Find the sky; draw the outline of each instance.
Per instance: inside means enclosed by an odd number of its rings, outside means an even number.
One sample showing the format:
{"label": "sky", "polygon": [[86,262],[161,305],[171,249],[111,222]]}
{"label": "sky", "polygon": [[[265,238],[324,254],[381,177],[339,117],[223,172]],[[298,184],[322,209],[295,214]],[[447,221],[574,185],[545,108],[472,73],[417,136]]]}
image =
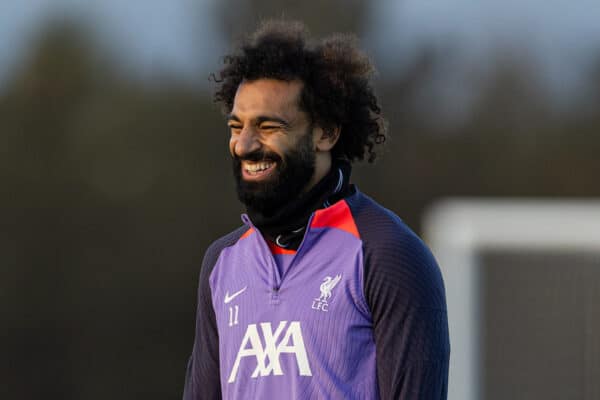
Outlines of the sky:
{"label": "sky", "polygon": [[[595,0],[380,0],[371,2],[377,7],[372,16],[369,32],[369,42],[378,54],[388,60],[382,69],[387,65],[395,68],[407,54],[425,43],[442,44],[450,40],[458,44],[463,58],[484,63],[492,47],[498,43],[525,47],[540,60],[540,73],[558,85],[576,82],[585,59],[593,48],[600,53],[600,3]],[[0,8],[0,85],[22,61],[27,45],[39,30],[40,23],[49,19],[67,15],[88,22],[109,51],[117,55],[127,69],[142,77],[150,77],[168,70],[192,82],[198,79],[199,71],[216,64],[213,56],[228,48],[217,32],[211,12],[216,0],[1,0]]]}
{"label": "sky", "polygon": [[180,76],[193,80],[198,70],[204,67],[207,62],[201,55],[214,53],[224,45],[218,36],[211,18],[211,8],[216,0],[91,0],[0,0],[0,74],[0,85],[19,64],[26,55],[27,45],[34,39],[45,22],[54,19],[69,18],[82,22],[98,36],[103,48],[118,57],[126,68],[139,75],[147,77],[169,70]]}
{"label": "sky", "polygon": [[388,45],[393,42],[396,49],[409,51],[426,41],[440,44],[450,39],[456,39],[467,57],[481,57],[498,44],[517,47],[524,46],[547,67],[558,70],[567,69],[592,51],[600,52],[600,2],[595,0],[405,0],[382,0],[374,19],[374,25],[380,27],[378,34],[388,39],[379,43]]}

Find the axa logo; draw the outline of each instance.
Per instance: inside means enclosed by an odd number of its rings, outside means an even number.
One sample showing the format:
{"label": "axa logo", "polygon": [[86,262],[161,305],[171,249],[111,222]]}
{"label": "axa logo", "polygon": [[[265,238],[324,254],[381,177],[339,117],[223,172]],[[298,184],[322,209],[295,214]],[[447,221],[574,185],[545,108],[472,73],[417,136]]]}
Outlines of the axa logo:
{"label": "axa logo", "polygon": [[320,291],[321,293],[319,297],[314,299],[312,305],[312,309],[318,310],[322,311],[327,312],[329,307],[328,300],[332,295],[332,291],[341,279],[341,274],[339,274],[334,277],[328,276],[324,278],[323,282],[320,286]]}
{"label": "axa logo", "polygon": [[309,363],[299,321],[281,321],[273,332],[271,322],[249,325],[243,338],[232,369],[228,379],[228,383],[235,382],[241,363],[251,362],[257,364],[250,377],[254,378],[271,375],[284,375],[279,359],[281,354],[293,354],[297,363],[299,374],[303,376],[313,376]]}

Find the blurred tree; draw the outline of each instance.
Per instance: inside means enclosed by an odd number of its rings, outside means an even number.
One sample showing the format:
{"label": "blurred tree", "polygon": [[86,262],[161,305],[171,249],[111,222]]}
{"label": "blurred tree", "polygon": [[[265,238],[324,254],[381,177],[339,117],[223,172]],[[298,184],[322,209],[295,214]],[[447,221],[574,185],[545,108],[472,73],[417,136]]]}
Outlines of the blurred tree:
{"label": "blurred tree", "polygon": [[18,72],[9,86],[2,102],[2,122],[5,127],[3,136],[6,146],[2,146],[6,152],[5,162],[9,165],[20,167],[10,169],[41,184],[46,181],[49,175],[61,176],[61,166],[64,167],[64,160],[59,156],[60,150],[65,144],[65,124],[68,115],[76,112],[76,108],[89,96],[95,84],[94,63],[90,47],[86,43],[85,32],[72,24],[60,24],[41,33],[26,63]]}
{"label": "blurred tree", "polygon": [[[2,227],[0,235],[2,315],[10,329],[2,330],[0,375],[3,398],[103,399],[108,398],[178,398],[193,331],[196,281],[203,250],[216,232],[224,232],[239,221],[233,213],[213,212],[223,207],[238,210],[229,176],[226,129],[207,97],[172,81],[156,87],[140,86],[118,76],[116,63],[105,61],[84,29],[65,20],[43,29],[21,69],[0,99],[0,137],[3,195],[0,199]],[[223,199],[214,193],[228,193]]]}
{"label": "blurred tree", "polygon": [[[69,381],[70,369],[67,352],[69,340],[65,333],[70,316],[62,306],[70,300],[65,285],[66,270],[65,259],[70,256],[64,244],[66,233],[64,227],[66,212],[73,203],[65,190],[73,183],[65,152],[67,119],[90,94],[92,82],[90,53],[79,30],[74,25],[60,25],[43,32],[25,64],[17,75],[0,102],[0,120],[4,153],[2,158],[6,196],[2,196],[2,220],[6,225],[0,245],[9,262],[8,275],[0,284],[9,301],[13,305],[7,314],[13,323],[9,336],[2,344],[8,347],[1,352],[9,357],[11,370],[0,373],[4,377],[10,377],[6,387],[9,397],[23,396],[30,398],[41,396],[58,397]],[[31,385],[25,378],[36,376],[36,385]]]}
{"label": "blurred tree", "polygon": [[[436,111],[436,99],[425,97],[436,95],[429,86],[429,82],[441,79],[435,75],[444,72],[443,66],[448,50],[428,50],[425,46],[406,74],[390,81],[390,77],[383,77],[383,105],[390,119],[391,138],[385,155],[376,165],[377,177],[363,180],[366,191],[383,199],[414,228],[419,229],[422,215],[427,206],[440,197],[451,196],[598,196],[600,189],[595,183],[595,171],[600,169],[600,159],[596,156],[600,137],[598,133],[597,110],[589,111],[586,118],[575,108],[569,114],[559,113],[538,76],[534,61],[528,55],[513,49],[498,49],[493,68],[484,74],[481,68],[476,66],[466,67],[479,72],[482,83],[473,107],[462,124],[446,126],[429,122],[442,117]],[[368,176],[370,172],[366,166],[363,175]]]}

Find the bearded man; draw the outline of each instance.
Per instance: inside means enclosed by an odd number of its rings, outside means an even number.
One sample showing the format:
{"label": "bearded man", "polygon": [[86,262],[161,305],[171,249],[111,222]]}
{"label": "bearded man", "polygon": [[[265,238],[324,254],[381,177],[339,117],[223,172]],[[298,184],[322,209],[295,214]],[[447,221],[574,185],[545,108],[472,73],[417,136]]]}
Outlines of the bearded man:
{"label": "bearded man", "polygon": [[385,140],[384,120],[370,81],[374,69],[351,36],[338,35],[310,44],[302,24],[285,21],[271,21],[263,24],[235,53],[225,57],[225,65],[215,80],[219,86],[215,96],[226,112],[230,135],[229,145],[238,195],[247,210],[242,227],[215,241],[206,252],[200,273],[195,341],[187,370],[183,399],[446,399],[447,393],[449,345],[445,295],[439,267],[422,241],[394,214],[349,184],[352,161],[375,159],[375,148]]}

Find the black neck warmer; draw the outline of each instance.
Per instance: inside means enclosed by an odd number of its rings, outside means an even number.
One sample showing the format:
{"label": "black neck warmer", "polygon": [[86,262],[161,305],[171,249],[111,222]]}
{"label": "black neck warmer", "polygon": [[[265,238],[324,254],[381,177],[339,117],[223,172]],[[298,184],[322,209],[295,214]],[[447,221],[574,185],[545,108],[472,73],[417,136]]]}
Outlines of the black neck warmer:
{"label": "black neck warmer", "polygon": [[351,190],[349,183],[351,168],[350,163],[344,160],[333,160],[330,171],[316,185],[307,192],[302,194],[296,199],[270,215],[266,216],[248,207],[247,214],[254,225],[258,228],[265,238],[284,248],[296,250],[302,241],[309,217],[316,210],[328,206],[347,196]]}

